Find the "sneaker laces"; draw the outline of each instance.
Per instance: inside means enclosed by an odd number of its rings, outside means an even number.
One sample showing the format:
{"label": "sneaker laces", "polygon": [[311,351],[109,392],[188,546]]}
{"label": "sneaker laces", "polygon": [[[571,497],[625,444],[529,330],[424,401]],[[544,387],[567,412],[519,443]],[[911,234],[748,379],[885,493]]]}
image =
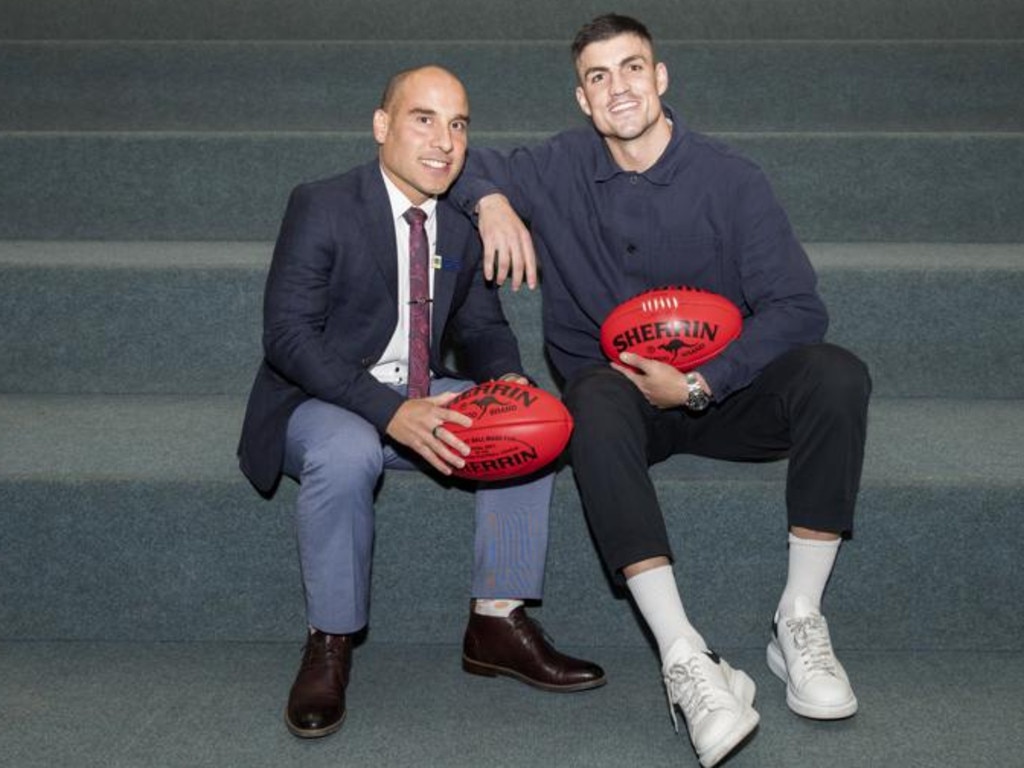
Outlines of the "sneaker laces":
{"label": "sneaker laces", "polygon": [[792,634],[795,646],[799,652],[805,669],[810,673],[817,673],[837,676],[836,667],[836,660],[832,647],[826,621],[819,613],[804,617],[786,620],[786,625]]}
{"label": "sneaker laces", "polygon": [[695,656],[686,661],[673,664],[665,673],[664,678],[671,716],[675,731],[679,731],[675,705],[681,708],[688,724],[692,726],[702,716],[716,708],[713,704],[714,690],[701,665],[700,658]]}

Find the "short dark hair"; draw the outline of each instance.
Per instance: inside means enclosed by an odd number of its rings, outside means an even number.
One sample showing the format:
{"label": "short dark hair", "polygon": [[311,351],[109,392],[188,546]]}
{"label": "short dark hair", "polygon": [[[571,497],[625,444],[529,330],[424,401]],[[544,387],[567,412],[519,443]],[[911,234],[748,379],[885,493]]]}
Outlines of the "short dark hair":
{"label": "short dark hair", "polygon": [[574,63],[578,61],[584,49],[590,44],[607,40],[623,34],[634,34],[641,38],[653,48],[653,40],[648,30],[644,24],[634,18],[613,13],[609,13],[597,17],[582,27],[578,32],[571,46],[571,52]]}

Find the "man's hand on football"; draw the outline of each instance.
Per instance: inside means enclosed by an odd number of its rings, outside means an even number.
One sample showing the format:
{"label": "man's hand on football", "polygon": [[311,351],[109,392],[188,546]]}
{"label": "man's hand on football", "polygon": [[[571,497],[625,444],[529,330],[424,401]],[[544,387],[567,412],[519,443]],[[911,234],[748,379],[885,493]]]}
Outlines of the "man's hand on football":
{"label": "man's hand on football", "polygon": [[[612,361],[611,366],[631,380],[651,405],[661,409],[673,408],[683,405],[687,400],[688,392],[684,374],[668,364],[642,357],[631,352],[623,352],[620,356],[621,365]],[[696,375],[701,386],[710,396],[710,388],[700,374]]]}
{"label": "man's hand on football", "polygon": [[452,468],[462,468],[465,464],[464,456],[469,454],[469,447],[443,426],[447,421],[467,427],[472,425],[472,420],[464,414],[444,407],[459,393],[446,393],[430,397],[406,400],[398,409],[387,426],[386,432],[392,439],[414,450],[436,469],[446,476],[452,474]]}

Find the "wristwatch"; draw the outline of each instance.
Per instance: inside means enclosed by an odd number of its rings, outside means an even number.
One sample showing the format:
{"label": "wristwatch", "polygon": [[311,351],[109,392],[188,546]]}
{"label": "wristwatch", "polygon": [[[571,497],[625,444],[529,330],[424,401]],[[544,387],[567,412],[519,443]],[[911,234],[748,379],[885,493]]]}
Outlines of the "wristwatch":
{"label": "wristwatch", "polygon": [[687,388],[687,398],[683,404],[688,409],[692,411],[699,412],[705,410],[710,403],[710,398],[701,386],[696,374],[687,372],[684,376]]}

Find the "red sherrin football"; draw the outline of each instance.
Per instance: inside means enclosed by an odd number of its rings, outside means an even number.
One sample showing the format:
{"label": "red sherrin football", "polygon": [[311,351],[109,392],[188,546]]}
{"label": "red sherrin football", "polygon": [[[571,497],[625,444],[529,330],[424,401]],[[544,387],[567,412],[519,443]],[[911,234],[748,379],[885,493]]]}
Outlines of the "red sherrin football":
{"label": "red sherrin football", "polygon": [[464,467],[453,472],[457,476],[481,480],[501,480],[527,475],[540,469],[557,458],[567,445],[573,426],[572,418],[559,399],[536,387],[503,381],[490,381],[473,387],[463,392],[446,406],[471,418],[474,423],[468,428],[448,421],[444,427],[471,448]]}
{"label": "red sherrin football", "polygon": [[742,331],[742,318],[738,308],[723,296],[699,289],[683,287],[668,287],[644,292],[622,303],[611,312],[602,324],[600,340],[603,352],[612,360],[619,362],[619,354],[626,351],[669,364],[684,372],[691,370],[714,358]]}

